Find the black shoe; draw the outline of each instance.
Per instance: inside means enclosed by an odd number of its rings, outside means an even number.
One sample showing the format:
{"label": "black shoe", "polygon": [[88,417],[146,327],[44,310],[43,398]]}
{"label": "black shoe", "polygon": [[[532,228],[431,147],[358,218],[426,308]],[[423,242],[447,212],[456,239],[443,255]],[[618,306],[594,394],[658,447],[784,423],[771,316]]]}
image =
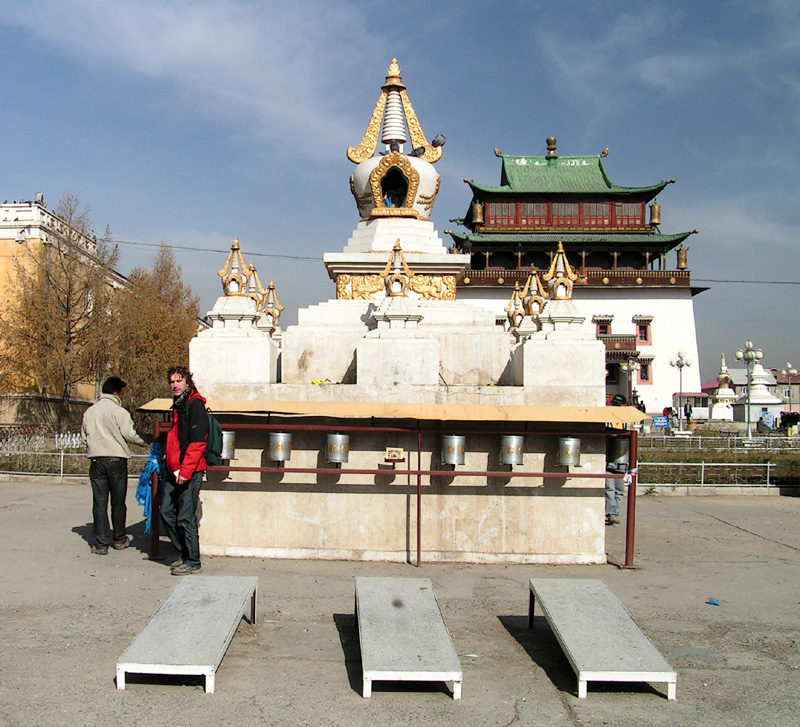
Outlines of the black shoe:
{"label": "black shoe", "polygon": [[193,574],[201,572],[201,565],[193,566],[182,564],[172,569],[171,574],[175,576],[180,576]]}
{"label": "black shoe", "polygon": [[131,542],[130,536],[125,536],[124,539],[116,541],[112,544],[112,547],[117,550],[121,550],[129,547]]}
{"label": "black shoe", "polygon": [[108,555],[108,546],[103,546],[93,545],[91,548],[91,553],[101,555]]}

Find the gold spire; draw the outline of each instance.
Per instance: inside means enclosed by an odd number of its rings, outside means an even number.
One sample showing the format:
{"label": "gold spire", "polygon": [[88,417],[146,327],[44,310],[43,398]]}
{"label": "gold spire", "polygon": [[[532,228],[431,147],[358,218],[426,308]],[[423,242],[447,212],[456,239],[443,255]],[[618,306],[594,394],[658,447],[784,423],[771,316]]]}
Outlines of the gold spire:
{"label": "gold spire", "polygon": [[574,281],[578,279],[577,275],[573,270],[568,260],[564,250],[563,243],[559,240],[556,254],[551,263],[549,270],[542,277],[543,281],[547,283],[553,300],[571,300],[571,295]]}
{"label": "gold spire", "polygon": [[281,314],[284,308],[279,302],[273,280],[270,281],[269,285],[260,307],[273,325],[277,325]]}
{"label": "gold spire", "polygon": [[399,94],[413,149],[424,147],[425,151],[420,158],[433,164],[441,158],[443,151],[441,146],[435,147],[429,144],[426,138],[409,99],[401,76],[401,72],[396,59],[392,59],[384,84],[381,88],[381,92],[361,142],[358,147],[348,147],[347,156],[352,162],[358,164],[373,156],[377,147],[379,134],[384,115],[388,95],[391,91]]}
{"label": "gold spire", "polygon": [[218,271],[218,276],[222,277],[222,285],[226,296],[240,296],[244,295],[245,285],[250,275],[250,271],[246,267],[239,246],[238,238],[234,238],[233,244],[222,269]]}

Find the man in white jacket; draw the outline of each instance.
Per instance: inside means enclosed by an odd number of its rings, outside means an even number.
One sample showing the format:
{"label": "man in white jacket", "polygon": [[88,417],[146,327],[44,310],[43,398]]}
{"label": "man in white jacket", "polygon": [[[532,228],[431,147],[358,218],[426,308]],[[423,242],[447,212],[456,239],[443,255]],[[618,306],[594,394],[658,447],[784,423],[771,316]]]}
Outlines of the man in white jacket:
{"label": "man in white jacket", "polygon": [[[81,431],[82,440],[86,443],[90,467],[89,474],[93,495],[94,544],[90,552],[100,555],[106,555],[110,544],[115,549],[120,550],[128,547],[131,541],[126,534],[128,458],[132,455],[127,443],[146,444],[135,430],[130,414],[122,407],[121,400],[126,384],[119,377],[109,377],[103,384],[101,397],[84,413]],[[108,511],[109,495],[111,502],[111,527],[109,527]]]}

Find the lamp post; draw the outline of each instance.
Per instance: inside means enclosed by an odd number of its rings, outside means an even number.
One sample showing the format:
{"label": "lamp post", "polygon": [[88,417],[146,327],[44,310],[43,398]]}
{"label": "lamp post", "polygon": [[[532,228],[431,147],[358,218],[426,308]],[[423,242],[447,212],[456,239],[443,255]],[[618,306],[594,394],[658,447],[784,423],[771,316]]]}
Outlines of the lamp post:
{"label": "lamp post", "polygon": [[632,357],[620,365],[620,369],[627,374],[628,393],[627,400],[628,405],[631,405],[633,379],[635,372],[641,370],[641,364]]}
{"label": "lamp post", "polygon": [[788,392],[789,413],[793,412],[792,411],[792,378],[799,372],[793,368],[790,362],[787,362],[785,369],[781,369],[781,374],[787,378]]}
{"label": "lamp post", "polygon": [[751,414],[750,407],[751,381],[753,369],[756,361],[760,361],[763,357],[763,352],[759,349],[755,349],[752,341],[746,339],[744,349],[740,349],[735,352],[735,358],[740,361],[744,360],[746,364],[747,384],[746,404],[747,406],[747,437],[752,439]]}
{"label": "lamp post", "polygon": [[677,354],[677,358],[670,360],[670,366],[678,368],[679,374],[679,398],[678,402],[679,424],[679,431],[683,432],[683,412],[682,399],[683,393],[682,378],[682,374],[684,367],[692,367],[692,361],[686,358],[686,355],[684,351],[679,351]]}

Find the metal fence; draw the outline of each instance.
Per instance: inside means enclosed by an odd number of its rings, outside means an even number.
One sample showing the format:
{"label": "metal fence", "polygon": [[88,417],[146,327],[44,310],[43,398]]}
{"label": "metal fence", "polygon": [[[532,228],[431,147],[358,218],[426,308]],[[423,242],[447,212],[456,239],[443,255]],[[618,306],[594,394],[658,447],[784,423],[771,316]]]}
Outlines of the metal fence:
{"label": "metal fence", "polygon": [[743,487],[776,487],[797,489],[800,485],[798,477],[800,468],[797,464],[754,463],[664,462],[639,462],[638,486],[646,488],[652,486]]}
{"label": "metal fence", "polygon": [[[57,474],[62,478],[68,475],[88,475],[88,464],[85,447],[78,432],[47,434],[39,432],[29,433],[12,430],[0,432],[0,472],[21,475],[50,475]],[[133,455],[129,462],[129,476],[137,476],[146,461],[147,455]]]}
{"label": "metal fence", "polygon": [[689,450],[696,451],[711,450],[715,451],[724,450],[764,450],[793,451],[800,452],[800,438],[777,434],[775,435],[761,435],[750,438],[743,436],[709,436],[697,435],[685,436],[677,435],[673,436],[645,435],[639,437],[638,443],[639,449],[664,450]]}

